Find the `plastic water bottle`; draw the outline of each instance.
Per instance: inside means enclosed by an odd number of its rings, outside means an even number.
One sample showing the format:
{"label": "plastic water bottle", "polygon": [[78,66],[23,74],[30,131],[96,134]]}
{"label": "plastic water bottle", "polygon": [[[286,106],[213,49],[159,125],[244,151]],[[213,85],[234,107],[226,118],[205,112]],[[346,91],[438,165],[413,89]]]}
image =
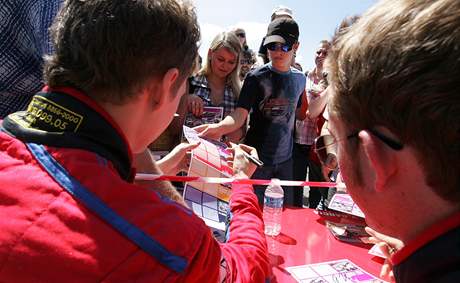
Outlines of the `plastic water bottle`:
{"label": "plastic water bottle", "polygon": [[279,184],[280,179],[272,179],[270,184],[267,187],[265,191],[264,200],[263,216],[265,227],[264,231],[266,235],[271,236],[276,236],[280,233],[281,227],[281,219],[283,204],[284,192],[282,188]]}

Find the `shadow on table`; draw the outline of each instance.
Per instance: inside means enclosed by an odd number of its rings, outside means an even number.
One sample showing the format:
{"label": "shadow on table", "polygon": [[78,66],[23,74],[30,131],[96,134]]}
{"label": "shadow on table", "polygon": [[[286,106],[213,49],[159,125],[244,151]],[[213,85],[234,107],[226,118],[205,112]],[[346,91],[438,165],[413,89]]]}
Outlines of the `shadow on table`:
{"label": "shadow on table", "polygon": [[274,240],[280,243],[287,245],[295,245],[297,244],[297,240],[283,233],[280,233],[278,236],[274,237]]}
{"label": "shadow on table", "polygon": [[[281,266],[285,262],[283,257],[279,255],[275,255],[270,253],[269,255],[269,259],[270,263],[272,269],[276,268],[280,271],[286,275],[290,275],[290,273]],[[278,282],[276,278],[273,274],[273,270],[272,272],[272,276],[269,278],[269,282],[275,283],[273,282]]]}
{"label": "shadow on table", "polygon": [[[281,232],[278,236],[274,237],[267,237],[267,243],[268,247],[269,257],[270,264],[272,269],[275,268],[287,275],[291,274],[281,266],[286,262],[282,256],[278,255],[279,251],[279,244],[290,245],[297,245],[297,240]],[[278,282],[276,278],[273,275],[268,282]]]}

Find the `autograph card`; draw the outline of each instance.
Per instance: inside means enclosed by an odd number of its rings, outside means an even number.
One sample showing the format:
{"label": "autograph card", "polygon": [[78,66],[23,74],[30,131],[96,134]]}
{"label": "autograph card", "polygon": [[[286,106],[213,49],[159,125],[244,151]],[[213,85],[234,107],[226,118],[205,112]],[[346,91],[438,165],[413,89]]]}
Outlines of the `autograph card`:
{"label": "autograph card", "polygon": [[[226,242],[226,235],[225,231],[229,224],[229,201],[231,193],[231,186],[227,184],[219,184],[199,182],[186,182],[183,196],[187,204],[191,207],[195,214],[202,218],[211,229],[215,238],[221,242]],[[188,176],[213,177],[232,177],[233,169],[228,165],[227,158],[232,154],[227,150],[227,146],[223,143],[205,139],[199,137],[197,132],[191,128],[184,126],[183,129],[184,137],[191,143],[200,142],[200,145],[192,151],[190,166]]]}
{"label": "autograph card", "polygon": [[320,263],[299,266],[287,267],[286,269],[298,282],[307,283],[338,283],[336,282],[345,283],[383,283],[386,282],[370,274],[363,270],[348,259],[343,259],[339,260]]}
{"label": "autograph card", "polygon": [[336,193],[332,198],[329,204],[328,208],[339,211],[357,216],[362,217],[364,218],[365,216],[358,206],[355,204],[353,200],[349,194],[340,193]]}
{"label": "autograph card", "polygon": [[[194,130],[188,127],[184,126],[183,132],[185,137],[190,143],[194,143],[200,140],[200,145],[192,151],[192,154],[188,176],[213,177],[232,177],[233,169],[228,164],[227,159],[231,154],[227,149],[225,144],[211,141],[198,137],[198,133]],[[226,184],[215,184],[199,182],[189,182],[188,184],[196,189],[206,193],[224,201],[229,202],[231,191],[231,186]]]}
{"label": "autograph card", "polygon": [[226,237],[225,232],[229,222],[229,212],[230,208],[228,202],[219,199],[211,195],[197,189],[186,183],[184,190],[184,199],[187,204],[193,211],[196,215],[203,219],[206,224],[211,230],[215,238],[220,242],[226,242]]}
{"label": "autograph card", "polygon": [[184,126],[191,127],[200,126],[198,125],[217,123],[221,121],[223,117],[223,107],[214,107],[204,106],[203,109],[203,113],[201,117],[198,117],[194,116],[191,112],[187,113],[184,123]]}

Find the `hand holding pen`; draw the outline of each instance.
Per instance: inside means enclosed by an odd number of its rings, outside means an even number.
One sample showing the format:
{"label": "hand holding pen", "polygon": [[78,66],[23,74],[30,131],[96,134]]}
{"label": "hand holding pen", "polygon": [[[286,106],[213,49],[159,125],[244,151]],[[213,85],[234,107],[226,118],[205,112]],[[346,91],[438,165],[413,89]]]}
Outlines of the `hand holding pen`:
{"label": "hand holding pen", "polygon": [[[252,154],[248,152],[243,150],[243,153],[247,159],[258,167],[262,167],[264,165],[263,161],[260,160],[257,155],[257,151],[254,149],[255,151],[255,155],[252,155]],[[230,149],[231,149],[235,146],[237,146],[237,144],[230,142],[224,142],[215,140],[208,138],[201,137],[201,138],[206,140],[219,146],[223,147],[227,147]],[[243,146],[253,149],[253,148],[243,144]]]}
{"label": "hand holding pen", "polygon": [[256,169],[257,163],[264,164],[259,161],[256,149],[252,147],[242,144],[237,145],[232,143],[230,148],[233,152],[233,159],[232,164],[235,177],[239,177],[244,178],[252,176]]}
{"label": "hand holding pen", "polygon": [[[244,144],[239,144],[242,145],[249,149],[250,147],[251,151],[253,148],[255,154],[253,156],[250,152],[246,151],[243,151],[243,153],[247,159],[258,167],[262,167],[264,165],[263,161],[262,161],[258,158],[258,154],[255,148],[248,146]],[[237,144],[230,142],[227,144],[229,144],[231,148]]]}

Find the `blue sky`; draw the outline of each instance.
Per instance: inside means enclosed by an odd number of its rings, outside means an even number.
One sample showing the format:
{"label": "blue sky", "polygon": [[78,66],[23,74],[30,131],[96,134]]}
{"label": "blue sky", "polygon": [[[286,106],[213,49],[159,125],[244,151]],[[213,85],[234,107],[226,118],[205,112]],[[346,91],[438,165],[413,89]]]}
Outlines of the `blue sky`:
{"label": "blue sky", "polygon": [[357,15],[361,14],[376,2],[376,0],[296,0],[285,0],[281,1],[261,0],[229,0],[225,1],[217,0],[192,0],[195,5],[202,33],[202,41],[200,49],[201,56],[205,59],[209,45],[215,35],[219,32],[237,26],[246,30],[247,38],[249,47],[257,53],[262,38],[265,34],[270,18],[273,9],[279,5],[290,7],[293,11],[295,19],[299,25],[300,33],[300,46],[297,55],[297,61],[299,61],[305,70],[310,69],[314,66],[314,53],[320,40],[325,39],[330,39],[335,29],[345,16]]}

